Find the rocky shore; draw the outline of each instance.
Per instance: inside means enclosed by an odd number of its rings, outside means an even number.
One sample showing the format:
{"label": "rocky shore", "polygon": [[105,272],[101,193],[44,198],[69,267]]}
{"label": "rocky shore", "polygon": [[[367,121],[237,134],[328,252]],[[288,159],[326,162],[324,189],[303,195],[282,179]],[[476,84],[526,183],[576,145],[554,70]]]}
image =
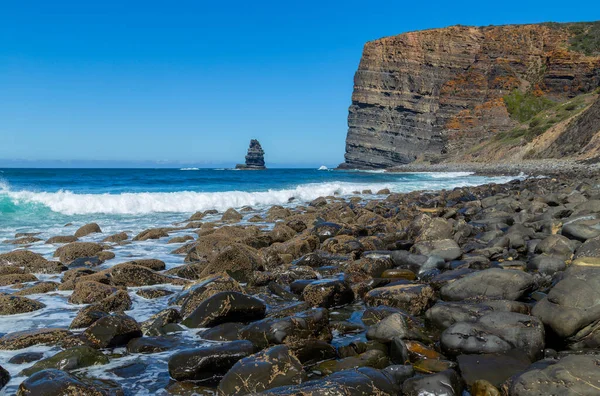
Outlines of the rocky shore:
{"label": "rocky shore", "polygon": [[[0,388],[18,377],[17,395],[55,394],[115,395],[132,394],[130,379],[148,369],[135,357],[152,355],[161,367],[159,375],[148,380],[154,394],[193,395],[463,395],[597,395],[600,387],[600,176],[591,166],[553,177],[520,179],[507,183],[458,188],[447,191],[392,194],[382,189],[377,200],[362,195],[321,197],[305,205],[275,206],[242,222],[247,209],[195,213],[183,224],[146,230],[134,236],[125,232],[103,237],[100,224],[85,224],[73,235],[56,236],[51,242],[58,245],[51,260],[26,248],[37,240],[35,231],[15,235],[16,250],[0,255],[0,321],[44,309],[47,295],[64,298],[63,307],[77,306],[78,311],[68,328],[42,328],[11,332],[0,337],[0,353],[11,358],[0,363]],[[178,245],[171,253],[182,261],[180,266],[166,270],[164,261],[151,257],[153,243],[164,238]],[[150,257],[105,266],[123,244],[141,244]],[[138,298],[151,310],[157,300],[165,303],[146,320],[137,322],[128,312]],[[89,235],[102,235],[101,243],[85,240]],[[437,170],[464,170],[441,164]],[[395,170],[418,170],[416,164]],[[183,229],[192,235],[172,237]],[[218,214],[220,221],[207,221]],[[39,353],[39,346],[52,347]]]}

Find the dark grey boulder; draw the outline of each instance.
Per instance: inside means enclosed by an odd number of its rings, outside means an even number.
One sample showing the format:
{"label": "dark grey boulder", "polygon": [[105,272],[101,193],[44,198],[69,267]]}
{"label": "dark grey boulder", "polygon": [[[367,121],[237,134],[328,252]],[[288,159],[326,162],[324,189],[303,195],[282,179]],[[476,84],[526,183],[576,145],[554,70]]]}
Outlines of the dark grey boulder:
{"label": "dark grey boulder", "polygon": [[225,375],[219,383],[218,391],[222,394],[229,395],[243,395],[260,392],[274,387],[299,384],[303,380],[304,374],[303,368],[301,363],[295,356],[291,354],[287,346],[282,345],[278,345],[239,360]]}
{"label": "dark grey boulder", "polygon": [[542,254],[533,257],[528,261],[527,265],[527,269],[531,271],[537,271],[543,274],[551,275],[559,271],[564,271],[566,268],[566,264],[564,258],[560,257]]}
{"label": "dark grey boulder", "polygon": [[467,302],[438,302],[425,313],[425,317],[430,323],[439,328],[445,329],[458,322],[464,322],[475,321],[482,316],[493,311],[498,311],[515,312],[525,314],[529,314],[529,306],[524,303],[508,300],[490,300],[477,303]]}
{"label": "dark grey boulder", "polygon": [[485,380],[498,388],[509,378],[524,371],[530,366],[531,362],[530,358],[524,353],[518,350],[514,350],[504,354],[477,354],[461,355],[457,356],[457,360],[461,375],[465,383],[470,387],[478,380]]}
{"label": "dark grey boulder", "polygon": [[405,317],[399,313],[395,313],[389,316],[388,316],[368,329],[366,335],[367,339],[383,342],[391,342],[395,337],[404,338],[409,334],[408,326]]}
{"label": "dark grey boulder", "polygon": [[245,322],[259,320],[265,317],[266,305],[260,299],[237,292],[222,292],[214,295],[203,301],[182,323],[185,326],[194,328],[201,327],[209,327],[228,322]]}
{"label": "dark grey boulder", "polygon": [[332,338],[331,331],[329,324],[329,318],[328,311],[322,307],[310,310],[301,312],[292,316],[280,318],[267,318],[250,324],[241,329],[239,335],[241,339],[252,341],[257,347],[261,349],[270,345],[295,343],[300,344],[309,339],[318,339],[328,341]]}
{"label": "dark grey boulder", "polygon": [[584,243],[576,249],[575,258],[586,257],[600,257],[600,237],[596,237],[589,239]]}
{"label": "dark grey boulder", "polygon": [[522,297],[531,290],[534,284],[533,276],[522,271],[514,270],[505,270],[494,268],[483,270],[484,271],[475,272],[442,287],[441,292],[442,298],[447,301],[458,301],[476,297],[483,297],[491,299],[501,299],[516,300]]}
{"label": "dark grey boulder", "polygon": [[203,339],[215,341],[233,341],[239,339],[239,331],[246,325],[242,323],[227,322],[213,327],[201,333],[201,336]]}
{"label": "dark grey boulder", "polygon": [[598,356],[575,355],[570,355],[559,360],[554,364],[539,368],[534,368],[527,371],[510,380],[508,387],[509,395],[514,396],[545,395],[567,396],[584,395],[598,395],[600,391],[600,372],[599,368],[600,360]]}
{"label": "dark grey boulder", "polygon": [[61,370],[51,369],[45,369],[34,374],[21,383],[17,392],[18,396],[32,395],[41,396],[72,395],[92,395],[115,396],[123,396],[124,393],[121,387],[113,381],[88,378],[81,378]]}
{"label": "dark grey boulder", "polygon": [[324,378],[305,382],[294,386],[286,386],[274,388],[260,393],[260,395],[285,396],[294,396],[298,395],[309,396],[317,396],[321,395],[336,396],[370,396],[375,394],[382,395],[394,395],[399,394],[400,390],[392,374],[368,367],[345,370],[334,373]]}
{"label": "dark grey boulder", "polygon": [[81,227],[76,231],[74,235],[76,238],[80,238],[88,235],[94,233],[102,233],[101,229],[97,223],[90,223]]}
{"label": "dark grey boulder", "polygon": [[163,352],[175,348],[179,344],[179,340],[176,338],[159,336],[157,337],[143,337],[135,338],[129,341],[127,345],[127,352],[132,353],[149,354]]}
{"label": "dark grey boulder", "polygon": [[406,396],[438,395],[439,396],[458,396],[462,394],[463,387],[462,382],[458,374],[453,370],[446,370],[441,372],[434,374],[409,378],[403,383],[402,390],[402,394]]}
{"label": "dark grey boulder", "polygon": [[311,282],[303,288],[302,296],[305,301],[312,306],[317,307],[322,307],[326,308],[342,306],[351,303],[354,299],[354,293],[348,284],[343,281],[335,279],[324,279]]}
{"label": "dark grey boulder", "polygon": [[37,372],[47,369],[55,369],[68,371],[95,365],[100,365],[107,364],[109,361],[108,357],[101,352],[88,346],[76,346],[60,352],[48,358],[38,361],[32,366],[22,371],[20,375],[29,376]]}
{"label": "dark grey boulder", "polygon": [[126,315],[120,314],[115,314],[102,317],[96,321],[87,329],[83,333],[86,339],[94,346],[98,348],[111,348],[126,345],[132,338],[142,337],[142,331],[138,323],[132,318]]}
{"label": "dark grey boulder", "polygon": [[168,367],[170,375],[173,379],[180,381],[195,381],[213,383],[218,382],[237,361],[254,353],[254,348],[251,342],[247,341],[234,341],[219,345],[211,345],[199,348],[191,349],[178,352],[171,356],[168,363]]}
{"label": "dark grey boulder", "polygon": [[10,376],[9,372],[1,366],[0,367],[0,390],[9,382],[11,377]]}
{"label": "dark grey boulder", "polygon": [[543,323],[537,317],[510,312],[491,312],[481,317],[474,322],[458,322],[446,329],[441,335],[440,342],[443,352],[449,355],[492,353],[506,353],[515,349],[525,352],[533,361],[542,355],[545,343],[545,335]]}
{"label": "dark grey boulder", "polygon": [[563,226],[561,233],[565,237],[583,242],[596,237],[600,236],[600,228],[596,228],[585,224],[577,223],[570,223]]}
{"label": "dark grey boulder", "polygon": [[600,268],[572,265],[565,273],[565,277],[551,289],[547,296],[538,302],[532,310],[532,314],[541,319],[552,333],[575,348],[595,348],[600,346],[600,330],[597,323],[600,318]]}

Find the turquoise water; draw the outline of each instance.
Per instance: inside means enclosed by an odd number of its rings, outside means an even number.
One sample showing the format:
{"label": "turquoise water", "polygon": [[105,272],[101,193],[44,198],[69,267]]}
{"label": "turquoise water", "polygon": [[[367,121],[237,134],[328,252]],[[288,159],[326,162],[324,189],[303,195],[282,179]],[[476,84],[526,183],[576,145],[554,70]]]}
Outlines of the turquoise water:
{"label": "turquoise water", "polygon": [[252,206],[257,209],[276,204],[287,205],[289,200],[293,198],[295,203],[307,202],[320,196],[334,195],[349,195],[356,191],[371,190],[375,192],[384,188],[399,192],[427,189],[439,189],[480,184],[491,181],[505,181],[507,178],[490,178],[470,175],[466,172],[393,174],[377,172],[341,171],[306,169],[271,169],[264,171],[236,171],[228,169],[0,169],[0,238],[11,238],[16,232],[53,231],[67,223],[103,222],[117,229],[119,224],[138,230],[159,224],[167,224],[185,219],[189,214],[199,210],[215,209],[223,211],[230,207]]}

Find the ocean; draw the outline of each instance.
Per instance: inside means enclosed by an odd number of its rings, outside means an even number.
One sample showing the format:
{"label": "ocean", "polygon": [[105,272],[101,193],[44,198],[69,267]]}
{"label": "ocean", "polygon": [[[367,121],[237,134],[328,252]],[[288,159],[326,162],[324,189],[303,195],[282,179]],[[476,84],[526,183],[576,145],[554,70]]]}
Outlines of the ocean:
{"label": "ocean", "polygon": [[[332,195],[349,196],[358,191],[369,190],[373,193],[388,187],[392,192],[449,189],[492,182],[507,182],[511,177],[485,177],[463,172],[447,173],[407,173],[395,174],[380,172],[322,170],[312,169],[271,169],[263,171],[237,171],[229,169],[187,169],[0,169],[0,241],[14,239],[16,233],[39,232],[40,241],[26,247],[50,259],[59,245],[45,244],[45,240],[54,235],[71,235],[82,225],[93,221],[100,225],[103,233],[89,235],[79,240],[98,242],[110,234],[125,231],[132,237],[144,229],[183,223],[196,211],[215,209],[222,213],[226,208],[250,206],[252,210],[244,211],[242,223],[252,216],[263,214],[270,205],[292,206],[305,203],[318,197]],[[82,370],[92,376],[116,380],[132,394],[160,394],[168,380],[166,363],[172,351],[149,355],[126,355],[103,366],[95,366]],[[58,291],[29,297],[47,304],[45,308],[31,313],[0,317],[0,335],[16,331],[53,327],[68,327],[82,305],[68,304],[69,291]],[[191,228],[170,232],[170,237],[114,246],[111,250],[116,256],[95,269],[103,269],[122,262],[140,258],[156,258],[164,261],[169,269],[183,264],[183,256],[170,253],[181,244],[166,243],[172,237],[188,235],[198,237]],[[59,347],[35,346],[24,350],[0,351],[0,361],[13,377],[4,392],[11,394],[25,378],[18,373],[27,366],[7,363],[10,358],[21,352],[42,352],[46,358],[59,351]],[[134,307],[126,313],[140,322],[169,306],[169,297],[147,300],[134,293],[137,288],[129,288]],[[200,344],[195,330],[181,333],[181,347]],[[60,282],[61,275],[36,274],[38,279]],[[0,254],[21,247],[0,242]],[[162,288],[178,291],[182,286],[167,285]],[[2,286],[0,292],[14,292],[10,286]],[[218,220],[222,214],[217,214],[202,221]],[[366,200],[374,198],[374,194],[360,194]],[[126,376],[122,376],[122,367],[129,367]],[[144,367],[138,373],[135,368]],[[265,222],[264,227],[273,226]]]}

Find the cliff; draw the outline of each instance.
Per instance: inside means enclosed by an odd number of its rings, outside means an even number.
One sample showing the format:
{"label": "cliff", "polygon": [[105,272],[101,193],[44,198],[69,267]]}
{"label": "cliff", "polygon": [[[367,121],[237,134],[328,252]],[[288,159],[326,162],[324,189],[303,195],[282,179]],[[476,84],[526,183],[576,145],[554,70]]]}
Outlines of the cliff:
{"label": "cliff", "polygon": [[342,167],[382,168],[419,160],[439,161],[463,158],[490,140],[519,128],[539,112],[523,111],[532,109],[542,111],[584,94],[591,94],[600,84],[600,23],[548,24],[472,27],[458,26],[407,33],[366,43],[355,79],[351,105],[349,110],[345,162]]}

